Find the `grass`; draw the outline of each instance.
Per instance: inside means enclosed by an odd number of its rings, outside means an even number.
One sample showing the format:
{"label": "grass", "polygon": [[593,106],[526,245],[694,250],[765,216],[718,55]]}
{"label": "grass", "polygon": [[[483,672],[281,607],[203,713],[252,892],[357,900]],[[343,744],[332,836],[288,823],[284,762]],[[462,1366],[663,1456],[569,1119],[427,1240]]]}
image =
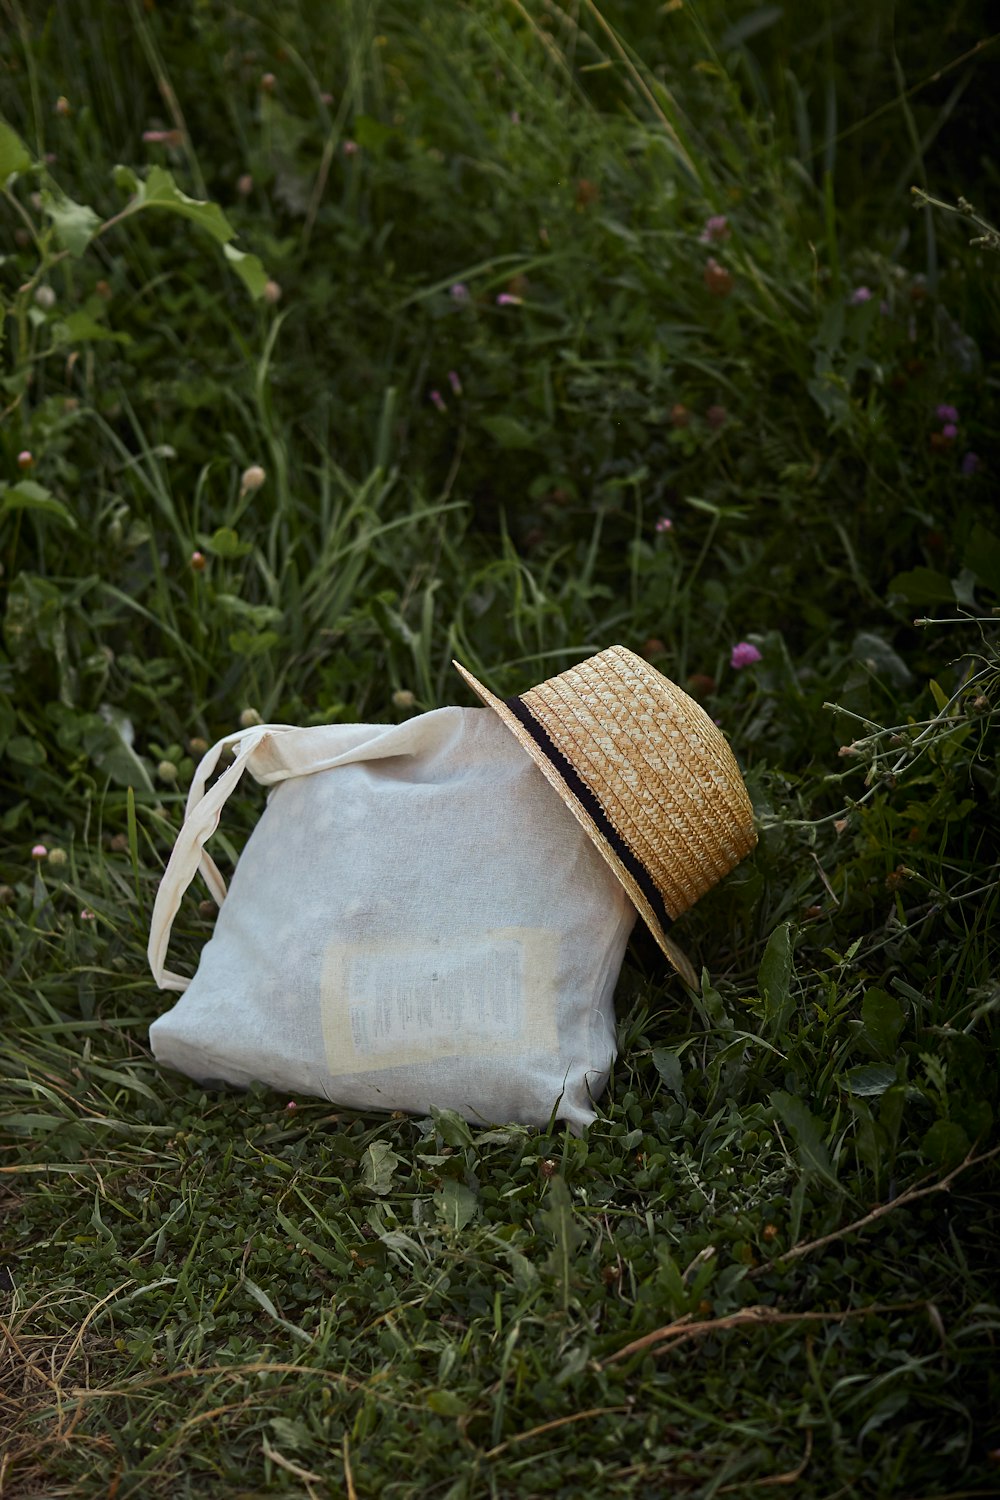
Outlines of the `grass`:
{"label": "grass", "polygon": [[[996,216],[988,67],[998,44],[963,4],[912,7],[904,30],[888,5],[799,7],[361,3],[306,7],[6,4],[0,54],[3,371],[0,377],[0,1014],[0,1496],[262,1496],[753,1495],[951,1497],[998,1492],[997,906],[1000,540],[995,515],[998,295],[988,233],[908,191]],[[251,715],[291,723],[393,721],[464,697],[453,655],[502,693],[516,692],[614,640],[634,648],[704,701],[745,766],[761,833],[757,852],[683,921],[683,945],[706,970],[698,995],[669,979],[652,939],[634,939],[618,989],[619,1056],[597,1120],[582,1138],[506,1125],[475,1132],[455,1115],[358,1117],[315,1099],[205,1091],[153,1065],[146,1028],[164,1004],[144,966],[149,912],[200,748]],[[212,924],[193,890],[175,924],[174,965],[192,971]],[[260,808],[241,793],[215,845],[231,865]],[[760,649],[756,666],[729,665],[739,640]]]}

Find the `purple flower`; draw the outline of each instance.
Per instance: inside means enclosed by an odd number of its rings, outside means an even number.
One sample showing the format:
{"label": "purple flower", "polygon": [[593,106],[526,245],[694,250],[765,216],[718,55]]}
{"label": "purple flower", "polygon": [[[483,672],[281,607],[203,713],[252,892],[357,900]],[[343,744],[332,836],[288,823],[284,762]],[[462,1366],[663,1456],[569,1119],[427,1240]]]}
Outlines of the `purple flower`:
{"label": "purple flower", "polygon": [[748,642],[739,642],[732,649],[730,663],[734,669],[739,670],[754,664],[762,659],[761,652],[752,644]]}
{"label": "purple flower", "polygon": [[462,396],[463,389],[459,375],[455,370],[448,371],[448,379],[453,392],[457,396]]}
{"label": "purple flower", "polygon": [[968,477],[975,475],[979,468],[980,464],[979,456],[974,452],[968,450],[963,457],[961,464],[961,472],[963,476]]}
{"label": "purple flower", "polygon": [[712,215],[707,220],[699,238],[699,242],[704,244],[721,242],[729,239],[731,234],[726,215]]}
{"label": "purple flower", "polygon": [[664,516],[660,516],[655,523],[655,531],[658,533],[665,533],[672,530],[674,524],[671,518]]}
{"label": "purple flower", "polygon": [[342,151],[345,156],[354,156],[359,150],[359,146],[357,142],[352,139],[348,139],[343,142],[342,147]]}
{"label": "purple flower", "polygon": [[849,299],[849,303],[854,306],[866,303],[872,299],[873,294],[870,288],[864,285],[860,285],[853,290]]}
{"label": "purple flower", "polygon": [[954,440],[957,436],[958,431],[957,426],[952,422],[948,422],[942,429],[942,436],[949,440]]}
{"label": "purple flower", "polygon": [[523,299],[515,295],[505,292],[497,295],[496,302],[498,306],[502,306],[521,305]]}
{"label": "purple flower", "polygon": [[935,410],[935,414],[938,420],[944,423],[956,424],[959,419],[959,414],[957,409],[954,405],[948,404],[939,404]]}
{"label": "purple flower", "polygon": [[429,400],[434,404],[438,411],[444,413],[447,409],[446,403],[438,390],[434,389],[429,392]]}
{"label": "purple flower", "polygon": [[466,302],[469,298],[470,294],[466,285],[462,283],[454,283],[450,289],[450,296],[454,301],[462,303]]}

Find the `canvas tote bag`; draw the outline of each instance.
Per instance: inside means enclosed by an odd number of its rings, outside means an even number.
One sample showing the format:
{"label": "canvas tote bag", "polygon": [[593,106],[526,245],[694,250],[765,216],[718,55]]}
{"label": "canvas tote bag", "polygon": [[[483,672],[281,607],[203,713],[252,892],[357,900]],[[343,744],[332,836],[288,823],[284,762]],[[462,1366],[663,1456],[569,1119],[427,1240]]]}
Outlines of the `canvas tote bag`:
{"label": "canvas tote bag", "polygon": [[[398,725],[260,726],[223,738],[205,755],[194,775],[183,824],[156,897],[148,949],[152,973],[161,988],[184,992],[176,1005],[152,1024],[149,1037],[156,1060],[205,1083],[248,1085],[256,1079],[286,1093],[319,1095],[342,1107],[414,1111],[448,1107],[475,1123],[518,1122],[543,1127],[553,1115],[577,1130],[592,1119],[615,1053],[613,994],[636,909],[593,842],[498,716],[486,708],[445,707]],[[221,910],[191,981],[166,969],[170,929],[186,889],[199,869]],[[239,859],[229,890],[205,846],[246,771],[269,791],[265,808]],[[236,756],[211,787],[209,781],[229,748]]]}
{"label": "canvas tote bag", "polygon": [[[672,966],[693,988],[696,973],[672,934],[672,924],[755,847],[754,813],[738,765],[721,731],[695,701],[636,654],[618,644],[512,698],[499,699],[456,662],[457,670],[487,707],[438,709],[398,726],[259,727],[220,740],[193,776],[184,823],[157,893],[148,954],[155,979],[184,998],[150,1028],[154,1056],[196,1078],[317,1094],[345,1106],[426,1112],[432,1106],[453,1108],[471,1121],[546,1124],[553,1114],[578,1129],[592,1119],[614,1056],[613,991],[637,911]],[[204,846],[245,769],[270,790],[266,809],[245,847],[229,891]],[[222,910],[192,982],[165,969],[170,929],[184,893],[199,868]],[[236,759],[208,786],[227,747]]]}

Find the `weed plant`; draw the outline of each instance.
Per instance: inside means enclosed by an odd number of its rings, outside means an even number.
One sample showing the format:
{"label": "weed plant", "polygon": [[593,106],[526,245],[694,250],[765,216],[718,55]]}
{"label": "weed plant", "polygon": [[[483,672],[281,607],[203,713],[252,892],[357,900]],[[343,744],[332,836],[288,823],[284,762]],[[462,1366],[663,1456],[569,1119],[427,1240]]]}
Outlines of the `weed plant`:
{"label": "weed plant", "polygon": [[[0,1496],[625,1496],[966,1496],[998,1493],[997,1136],[998,648],[996,157],[972,125],[995,117],[996,42],[967,5],[915,6],[903,37],[889,7],[551,3],[121,4],[4,2],[0,53],[3,370],[0,379],[0,1007]],[[475,1132],[455,1115],[358,1117],[317,1100],[206,1091],[152,1064],[146,1029],[163,1004],[144,967],[149,912],[198,754],[239,723],[393,721],[466,696],[450,664],[456,655],[500,693],[517,692],[616,640],[638,651],[705,703],[744,764],[761,831],[758,851],[684,920],[682,941],[704,971],[698,994],[669,976],[652,941],[636,936],[618,989],[619,1057],[597,1121],[582,1138],[507,1125]],[[174,964],[193,972],[215,910],[190,892],[175,928]],[[215,856],[232,863],[261,808],[251,792],[229,806]],[[983,223],[945,210],[966,196]]]}

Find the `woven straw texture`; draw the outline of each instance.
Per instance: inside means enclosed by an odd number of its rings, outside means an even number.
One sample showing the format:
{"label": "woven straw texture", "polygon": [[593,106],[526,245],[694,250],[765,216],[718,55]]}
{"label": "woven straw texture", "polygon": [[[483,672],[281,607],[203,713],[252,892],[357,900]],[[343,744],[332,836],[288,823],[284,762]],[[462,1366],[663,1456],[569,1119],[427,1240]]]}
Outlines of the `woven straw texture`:
{"label": "woven straw texture", "polygon": [[[647,871],[671,919],[680,916],[748,854],[756,844],[752,807],[737,764],[722,734],[702,708],[683,691],[624,646],[613,646],[527,691],[520,701],[596,798],[608,822]],[[507,706],[456,662],[457,669],[479,697],[499,714],[583,826],[617,876],[672,964],[693,987],[696,980],[689,961],[667,934],[638,883],[550,759]]]}

